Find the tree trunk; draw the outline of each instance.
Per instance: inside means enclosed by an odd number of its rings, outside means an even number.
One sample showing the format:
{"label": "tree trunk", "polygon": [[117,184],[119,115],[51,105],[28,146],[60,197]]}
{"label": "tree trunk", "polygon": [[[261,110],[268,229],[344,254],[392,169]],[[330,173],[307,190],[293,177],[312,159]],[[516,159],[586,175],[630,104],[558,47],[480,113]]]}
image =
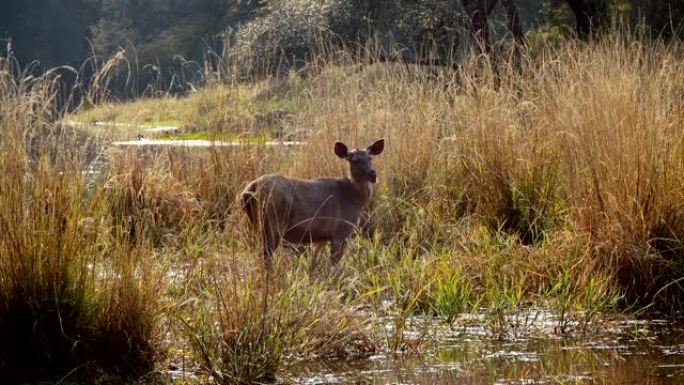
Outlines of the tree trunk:
{"label": "tree trunk", "polygon": [[522,26],[520,20],[520,16],[518,8],[513,0],[501,0],[506,12],[508,20],[508,27],[514,38],[517,44],[524,46],[525,44],[524,35],[522,30]]}
{"label": "tree trunk", "polygon": [[576,24],[576,31],[579,38],[583,40],[588,41],[595,39],[598,35],[605,22],[605,18],[607,10],[607,6],[605,0],[566,0],[575,16]]}
{"label": "tree trunk", "polygon": [[[471,35],[480,52],[489,53],[491,49],[490,33],[488,23],[488,16],[491,14],[499,0],[462,0],[463,6],[469,18],[470,30]],[[501,0],[506,12],[508,20],[508,27],[518,45],[525,45],[524,37],[518,8],[513,0]]]}
{"label": "tree trunk", "polygon": [[470,27],[470,33],[478,49],[482,53],[489,53],[491,50],[491,45],[488,22],[488,16],[494,8],[498,0],[463,0],[463,7],[468,15]]}

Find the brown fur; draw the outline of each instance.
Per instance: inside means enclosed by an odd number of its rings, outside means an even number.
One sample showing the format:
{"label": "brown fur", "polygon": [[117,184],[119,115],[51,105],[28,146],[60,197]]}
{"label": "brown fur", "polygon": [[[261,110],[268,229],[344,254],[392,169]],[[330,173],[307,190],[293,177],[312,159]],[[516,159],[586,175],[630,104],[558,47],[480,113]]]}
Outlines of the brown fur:
{"label": "brown fur", "polygon": [[310,180],[291,178],[277,174],[264,175],[250,183],[240,195],[250,221],[261,234],[264,247],[264,260],[269,264],[273,252],[279,245],[282,239],[295,244],[303,244],[319,242],[330,242],[332,249],[331,261],[335,264],[341,259],[346,239],[355,228],[361,211],[370,199],[372,192],[371,183],[375,183],[375,172],[371,166],[371,155],[381,154],[385,141],[380,139],[366,149],[348,152],[346,146],[338,142],[335,146],[335,153],[350,162],[350,176],[342,178],[322,178]]}

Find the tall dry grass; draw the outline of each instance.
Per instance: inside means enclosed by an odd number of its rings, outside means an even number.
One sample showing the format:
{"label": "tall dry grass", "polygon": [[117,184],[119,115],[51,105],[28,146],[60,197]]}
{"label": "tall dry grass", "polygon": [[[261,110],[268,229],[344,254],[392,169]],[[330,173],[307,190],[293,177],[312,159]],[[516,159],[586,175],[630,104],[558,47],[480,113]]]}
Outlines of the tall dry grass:
{"label": "tall dry grass", "polygon": [[275,382],[281,374],[287,359],[309,358],[313,357],[338,359],[364,357],[375,351],[376,345],[369,332],[370,325],[342,302],[340,293],[326,288],[324,284],[310,278],[304,269],[282,266],[267,284],[262,272],[250,268],[250,263],[233,254],[232,265],[221,275],[208,277],[211,284],[190,311],[192,321],[185,322],[187,335],[199,365],[219,384],[246,384]]}
{"label": "tall dry grass", "polygon": [[334,139],[343,138],[359,145],[379,136],[387,137],[388,151],[376,160],[383,181],[374,203],[373,220],[383,232],[406,233],[405,221],[411,221],[410,231],[425,229],[425,235],[438,234],[446,243],[452,242],[446,234],[459,219],[482,222],[493,230],[515,234],[523,244],[539,244],[547,234],[568,229],[576,232],[578,245],[588,245],[584,258],[618,280],[628,302],[651,303],[678,308],[682,292],[680,279],[683,271],[681,191],[682,143],[684,79],[681,43],[633,40],[616,34],[591,45],[572,43],[495,61],[494,66],[478,58],[463,63],[457,72],[398,64],[361,66],[324,65],[310,82],[311,101],[298,117],[301,125],[313,127],[306,150],[284,171],[304,177],[325,174],[343,174],[343,164],[330,156],[321,161]]}
{"label": "tall dry grass", "polygon": [[[328,52],[312,59],[306,67],[285,77],[261,81],[257,87],[262,97],[264,88],[277,90],[278,99],[296,99],[293,124],[296,130],[305,131],[307,144],[300,149],[266,150],[251,146],[238,150],[213,150],[205,154],[191,153],[181,158],[169,155],[161,175],[168,173],[179,183],[178,193],[202,201],[208,217],[222,217],[228,234],[244,234],[243,216],[231,198],[252,178],[266,172],[280,172],[297,177],[342,176],[347,166],[332,155],[331,143],[338,139],[359,146],[379,137],[386,137],[389,150],[374,161],[382,180],[359,232],[366,235],[377,233],[385,243],[401,242],[428,250],[437,245],[451,250],[456,266],[477,276],[486,274],[491,255],[467,256],[473,239],[481,243],[480,228],[489,229],[492,238],[512,236],[524,247],[541,248],[535,259],[557,253],[568,258],[570,265],[590,266],[576,282],[591,282],[590,269],[611,278],[624,295],[624,305],[654,303],[666,308],[679,306],[682,274],[680,188],[682,105],[682,43],[644,40],[615,33],[591,45],[573,42],[493,59],[474,57],[464,59],[457,70],[400,63],[358,62],[359,56],[373,56],[373,49],[362,55],[356,50]],[[215,78],[231,80],[224,87],[238,87],[228,73]],[[548,265],[540,259],[528,267]]]}
{"label": "tall dry grass", "polygon": [[[294,130],[305,133],[306,146],[290,148],[253,145],[205,150],[111,151],[103,181],[93,188],[84,181],[82,152],[52,123],[61,116],[52,103],[53,86],[48,77],[21,82],[7,69],[2,70],[0,124],[3,131],[0,188],[0,252],[0,334],[36,342],[17,356],[19,339],[0,352],[4,370],[18,371],[36,363],[54,375],[89,366],[137,375],[151,369],[159,356],[159,328],[164,327],[171,344],[188,348],[202,369],[220,383],[267,381],[277,377],[290,356],[364,354],[379,348],[392,352],[416,347],[402,333],[413,313],[436,314],[451,323],[459,314],[485,308],[493,334],[506,335],[511,315],[528,304],[550,307],[560,313],[559,330],[567,330],[569,317],[580,317],[587,326],[598,313],[635,304],[680,310],[684,275],[682,187],[684,64],[681,42],[646,41],[613,35],[591,45],[569,43],[496,59],[466,58],[457,70],[396,63],[358,63],[358,50],[328,52],[283,78],[262,79],[254,86],[219,73],[226,84],[213,84],[207,94],[239,92],[261,98],[264,107],[290,105]],[[279,249],[275,271],[268,279],[261,268],[259,246],[235,197],[248,182],[263,173],[278,172],[301,178],[345,175],[347,165],[332,154],[334,140],[360,147],[379,137],[386,138],[387,150],[374,161],[380,178],[372,201],[340,267],[313,268],[308,259],[287,248]],[[187,116],[205,116],[207,104],[193,102]],[[228,134],[238,134],[234,118],[218,116],[212,122],[229,121]],[[389,321],[393,326],[380,336],[376,329]]]}
{"label": "tall dry grass", "polygon": [[73,134],[64,131],[54,122],[62,115],[56,104],[58,78],[54,72],[36,78],[18,68],[11,58],[0,58],[0,218],[0,377],[6,381],[16,382],[84,378],[103,372],[122,378],[134,378],[151,372],[161,352],[158,330],[158,300],[155,293],[162,286],[158,273],[146,260],[151,251],[143,245],[130,246],[122,236],[121,225],[106,213],[107,204],[102,187],[87,189],[83,149]]}
{"label": "tall dry grass", "polygon": [[[649,305],[668,310],[680,310],[684,264],[681,246],[682,141],[684,78],[681,43],[636,40],[615,34],[591,45],[571,43],[493,60],[474,57],[463,61],[457,70],[396,63],[358,63],[358,52],[338,52],[313,59],[305,68],[284,78],[261,79],[250,93],[250,83],[212,85],[208,95],[224,87],[227,96],[238,86],[241,94],[295,106],[291,123],[296,132],[305,132],[306,145],[299,148],[267,148],[251,145],[228,149],[162,151],[157,154],[118,154],[111,159],[107,201],[111,216],[124,221],[137,242],[151,242],[164,262],[180,270],[182,279],[170,284],[168,317],[184,324],[176,338],[186,340],[201,368],[220,383],[266,381],[278,376],[288,356],[322,354],[331,346],[340,351],[381,348],[390,351],[415,349],[416,341],[406,341],[402,330],[414,313],[435,314],[452,323],[462,313],[486,309],[488,331],[502,339],[516,332],[510,325],[529,306],[547,306],[558,312],[558,331],[569,332],[573,316],[585,327],[619,303],[624,307]],[[345,175],[347,165],[333,155],[332,142],[342,140],[353,146],[362,146],[381,136],[387,138],[387,150],[374,161],[381,180],[368,210],[340,268],[301,275],[311,265],[288,249],[279,250],[279,266],[267,284],[259,266],[259,248],[234,197],[252,178],[273,171],[304,178]],[[352,309],[368,306],[375,332],[362,328]],[[389,319],[392,327],[376,334]],[[225,127],[229,134],[237,133],[233,124]],[[342,343],[328,345],[333,336]]]}

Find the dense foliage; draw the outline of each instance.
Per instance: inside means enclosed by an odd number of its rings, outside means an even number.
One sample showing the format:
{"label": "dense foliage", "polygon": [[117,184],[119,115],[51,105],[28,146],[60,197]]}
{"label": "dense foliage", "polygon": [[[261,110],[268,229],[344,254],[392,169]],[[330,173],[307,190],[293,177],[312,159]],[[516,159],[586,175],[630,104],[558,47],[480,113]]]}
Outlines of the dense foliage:
{"label": "dense foliage", "polygon": [[444,53],[458,47],[465,39],[469,23],[477,20],[479,10],[491,11],[486,21],[494,36],[505,37],[508,33],[504,26],[511,5],[517,9],[524,34],[531,35],[540,32],[557,34],[575,31],[581,37],[604,24],[624,23],[633,28],[644,25],[648,31],[665,36],[682,33],[681,21],[684,16],[684,0],[515,0],[511,1],[485,0],[378,0],[327,0],[323,1],[301,0],[201,0],[189,2],[178,0],[70,0],[62,1],[10,0],[4,2],[0,14],[0,52],[12,48],[16,57],[25,65],[36,59],[45,68],[66,64],[78,66],[94,53],[107,57],[121,48],[127,49],[129,58],[134,58],[138,64],[169,64],[179,57],[201,61],[207,50],[221,51],[225,36],[238,39],[234,43],[258,52],[271,51],[274,46],[283,47],[287,54],[301,58],[311,46],[314,36],[323,33],[337,36],[346,42],[359,40],[366,41],[369,36],[378,36],[383,43],[394,42],[412,49],[433,45]]}

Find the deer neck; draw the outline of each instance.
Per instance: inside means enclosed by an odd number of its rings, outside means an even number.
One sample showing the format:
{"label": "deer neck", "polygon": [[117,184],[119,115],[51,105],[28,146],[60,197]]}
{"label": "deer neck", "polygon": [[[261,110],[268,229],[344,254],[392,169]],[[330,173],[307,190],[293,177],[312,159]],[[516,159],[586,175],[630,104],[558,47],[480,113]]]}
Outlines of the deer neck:
{"label": "deer neck", "polygon": [[358,194],[359,200],[362,205],[365,205],[370,199],[372,195],[372,187],[370,182],[366,181],[360,181],[355,179],[351,176],[346,178],[353,187]]}

